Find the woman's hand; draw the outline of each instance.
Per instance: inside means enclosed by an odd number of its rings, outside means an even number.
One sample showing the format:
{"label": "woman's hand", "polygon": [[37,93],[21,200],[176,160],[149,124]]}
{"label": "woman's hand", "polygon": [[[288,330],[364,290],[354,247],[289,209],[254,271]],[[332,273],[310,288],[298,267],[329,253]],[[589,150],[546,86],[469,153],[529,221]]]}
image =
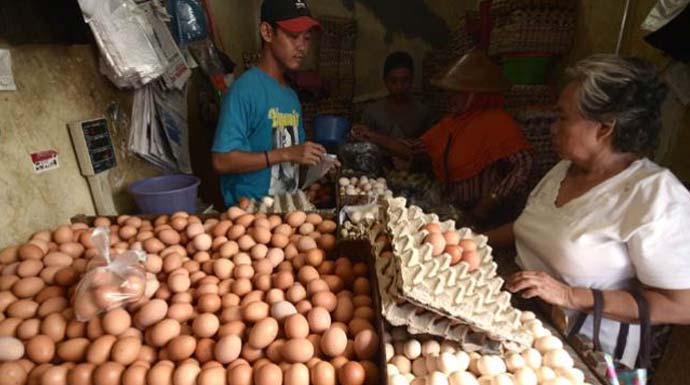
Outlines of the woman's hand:
{"label": "woman's hand", "polygon": [[401,143],[407,148],[412,155],[416,156],[425,154],[427,151],[425,143],[419,139],[401,139]]}
{"label": "woman's hand", "polygon": [[507,289],[513,293],[522,292],[521,296],[528,299],[533,298],[539,298],[548,303],[554,305],[571,309],[577,308],[574,299],[574,290],[569,286],[555,279],[548,274],[543,272],[527,271],[522,271],[512,275],[508,280],[506,285]]}

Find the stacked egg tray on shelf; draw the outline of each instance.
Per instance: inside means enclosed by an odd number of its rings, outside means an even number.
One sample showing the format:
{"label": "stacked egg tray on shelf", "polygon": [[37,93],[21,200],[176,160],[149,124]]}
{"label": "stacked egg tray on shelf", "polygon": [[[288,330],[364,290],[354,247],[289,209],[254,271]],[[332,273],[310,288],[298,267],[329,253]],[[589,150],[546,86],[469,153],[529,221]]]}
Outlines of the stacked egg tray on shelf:
{"label": "stacked egg tray on shelf", "polygon": [[[293,193],[286,193],[265,197],[260,200],[250,200],[246,205],[246,209],[248,213],[280,214],[292,212],[297,210],[311,212],[316,211],[316,208],[303,191],[299,190]],[[244,205],[241,201],[239,205],[244,206]]]}
{"label": "stacked egg tray on shelf", "polygon": [[[385,382],[381,350],[381,322],[375,274],[368,254],[343,258],[337,251],[334,234],[338,227],[331,217],[297,211],[283,215],[252,214],[234,206],[218,217],[198,216],[185,213],[144,218],[135,216],[86,218],[87,223],[77,223],[35,233],[26,243],[0,249],[0,384],[137,385],[141,384],[212,385],[340,384],[345,385],[372,385]],[[76,288],[99,254],[90,237],[95,225],[110,229],[110,251],[116,256],[130,250],[143,250],[147,257],[136,265],[146,276],[145,290],[141,285],[135,302],[119,303],[120,294],[136,286],[100,286],[86,297],[75,297]],[[81,322],[78,303],[102,307],[105,311]]]}
{"label": "stacked egg tray on shelf", "polygon": [[[386,234],[390,239],[392,249],[387,258],[379,246],[379,258],[376,269],[379,276],[381,294],[391,298],[393,302],[388,302],[389,308],[384,308],[384,316],[392,323],[409,322],[410,316],[420,309],[426,318],[417,320],[411,329],[421,329],[432,335],[445,335],[464,343],[469,333],[478,333],[498,342],[503,349],[519,350],[531,345],[532,336],[520,320],[521,311],[512,307],[509,293],[501,290],[504,281],[496,274],[497,267],[491,256],[491,251],[485,236],[475,235],[468,229],[456,230],[454,221],[438,222],[438,217],[432,214],[427,216],[420,208],[413,206],[407,209],[405,198],[395,198],[386,200],[383,214]],[[464,261],[451,266],[451,256],[446,252],[435,258],[432,254],[432,246],[424,241],[428,233],[424,228],[428,223],[437,223],[443,231],[458,231],[461,239],[472,239],[476,243],[479,263],[475,271],[470,271],[470,265]],[[402,313],[396,301],[404,300],[407,305],[407,311]],[[409,317],[401,320],[398,316]],[[382,298],[382,302],[386,303],[386,298]]]}

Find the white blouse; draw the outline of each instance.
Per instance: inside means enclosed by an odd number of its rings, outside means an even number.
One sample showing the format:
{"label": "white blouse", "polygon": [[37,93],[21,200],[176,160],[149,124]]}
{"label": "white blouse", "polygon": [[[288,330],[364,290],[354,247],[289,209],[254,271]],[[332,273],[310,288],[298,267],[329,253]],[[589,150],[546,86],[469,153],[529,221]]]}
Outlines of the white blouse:
{"label": "white blouse", "polygon": [[[570,166],[570,161],[561,161],[546,175],[531,193],[525,209],[514,225],[518,264],[526,270],[547,272],[571,286],[603,289],[627,289],[637,280],[650,287],[666,289],[690,289],[690,193],[671,172],[645,158],[634,162],[626,169],[560,207],[555,205],[561,184]],[[639,328],[631,324],[625,352],[621,361],[630,367],[634,367],[639,345]],[[601,344],[606,351],[614,352],[619,326],[617,322],[604,319],[601,328]],[[580,332],[592,336],[592,320],[590,316]]]}

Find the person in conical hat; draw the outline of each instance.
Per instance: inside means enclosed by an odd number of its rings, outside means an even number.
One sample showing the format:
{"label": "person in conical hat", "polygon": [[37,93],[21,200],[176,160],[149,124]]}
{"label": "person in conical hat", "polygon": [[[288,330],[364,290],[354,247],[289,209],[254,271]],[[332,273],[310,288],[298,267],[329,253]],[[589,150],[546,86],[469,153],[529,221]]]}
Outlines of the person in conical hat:
{"label": "person in conical hat", "polygon": [[372,142],[401,157],[426,159],[430,163],[437,180],[444,184],[446,195],[452,203],[468,213],[479,224],[497,223],[501,215],[508,212],[517,212],[528,191],[528,182],[533,163],[531,148],[520,127],[504,109],[504,92],[512,86],[499,69],[482,51],[476,49],[469,52],[431,81],[433,85],[451,92],[450,108],[445,117],[416,140],[394,140],[357,125],[354,129],[355,137]]}

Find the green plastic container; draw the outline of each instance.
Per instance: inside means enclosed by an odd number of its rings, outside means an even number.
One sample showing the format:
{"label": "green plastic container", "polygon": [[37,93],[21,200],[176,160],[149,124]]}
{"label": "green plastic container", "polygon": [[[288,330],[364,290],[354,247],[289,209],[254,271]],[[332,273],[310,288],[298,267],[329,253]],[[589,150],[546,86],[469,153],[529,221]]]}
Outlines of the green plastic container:
{"label": "green plastic container", "polygon": [[504,56],[502,64],[503,71],[506,77],[512,81],[515,85],[526,85],[543,84],[547,83],[547,78],[552,67],[553,63],[553,56],[544,54],[520,54],[518,55]]}

